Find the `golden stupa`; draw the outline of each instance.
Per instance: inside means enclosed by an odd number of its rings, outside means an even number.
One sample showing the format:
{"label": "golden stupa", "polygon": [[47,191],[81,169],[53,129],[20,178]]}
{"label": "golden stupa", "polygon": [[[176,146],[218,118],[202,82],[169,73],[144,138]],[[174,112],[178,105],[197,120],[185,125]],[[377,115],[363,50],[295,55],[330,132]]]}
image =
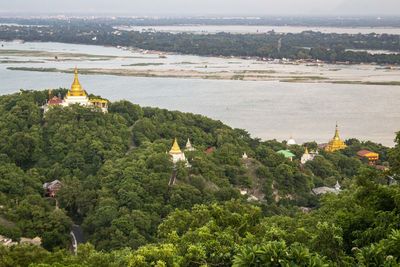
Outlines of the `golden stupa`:
{"label": "golden stupa", "polygon": [[333,152],[344,149],[348,146],[340,139],[339,134],[338,125],[336,124],[335,134],[333,138],[328,144],[325,148],[325,151],[329,152]]}
{"label": "golden stupa", "polygon": [[68,91],[67,96],[86,96],[86,93],[82,87],[79,81],[78,76],[78,70],[75,66],[74,75],[74,80],[71,86],[71,89]]}
{"label": "golden stupa", "polygon": [[169,153],[170,154],[182,154],[182,152],[178,144],[177,139],[176,137],[174,140],[174,141],[173,145]]}

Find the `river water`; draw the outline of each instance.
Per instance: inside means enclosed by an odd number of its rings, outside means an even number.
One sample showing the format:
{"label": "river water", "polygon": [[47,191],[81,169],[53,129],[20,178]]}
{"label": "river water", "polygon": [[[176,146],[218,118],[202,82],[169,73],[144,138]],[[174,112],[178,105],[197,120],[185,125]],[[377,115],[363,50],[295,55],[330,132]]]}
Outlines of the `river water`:
{"label": "river water", "polygon": [[[80,80],[85,89],[90,93],[101,95],[113,101],[125,99],[144,106],[150,106],[196,113],[220,120],[233,127],[246,129],[255,138],[284,140],[292,136],[299,142],[311,141],[326,142],[334,135],[335,122],[339,123],[342,138],[356,138],[378,142],[392,146],[396,131],[400,131],[400,86],[353,85],[320,83],[284,83],[277,81],[246,81],[135,77],[103,75],[81,75]],[[31,44],[12,44],[12,49],[89,53],[100,55],[116,55],[121,57],[117,59],[88,61],[82,58],[75,58],[60,62],[54,62],[45,56],[27,57],[1,54],[0,60],[38,60],[42,62],[36,64],[50,68],[64,66],[71,68],[76,65],[93,66],[105,65],[109,68],[121,65],[122,55],[129,56],[132,52],[111,48],[79,45],[35,43]],[[42,89],[64,87],[69,87],[73,78],[71,74],[7,70],[8,66],[37,66],[32,63],[2,63],[0,67],[0,94],[14,93],[20,89]],[[177,56],[179,61],[186,60],[185,56]],[[148,55],[147,61],[152,57],[155,61],[154,55]],[[189,56],[191,61],[195,60],[194,56]],[[202,62],[206,59],[196,57]],[[5,49],[11,49],[8,45]]]}

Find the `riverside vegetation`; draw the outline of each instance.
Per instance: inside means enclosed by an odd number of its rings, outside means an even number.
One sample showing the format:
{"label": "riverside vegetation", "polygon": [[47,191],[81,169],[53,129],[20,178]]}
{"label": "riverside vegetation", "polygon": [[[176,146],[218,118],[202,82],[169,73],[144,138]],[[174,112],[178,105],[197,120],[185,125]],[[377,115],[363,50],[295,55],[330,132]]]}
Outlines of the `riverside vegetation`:
{"label": "riverside vegetation", "polygon": [[[398,35],[382,34],[347,34],[325,33],[307,31],[295,34],[291,33],[284,34],[272,32],[261,34],[231,34],[227,33],[207,34],[198,34],[182,33],[178,34],[158,32],[141,32],[117,30],[121,23],[128,23],[123,20],[114,20],[99,19],[95,20],[73,19],[67,21],[50,19],[10,19],[2,20],[8,23],[33,24],[28,27],[22,27],[18,25],[0,25],[0,39],[8,41],[19,39],[27,41],[55,42],[85,44],[133,47],[150,50],[206,56],[226,56],[272,58],[278,59],[285,58],[295,60],[321,60],[332,63],[340,62],[359,63],[400,64],[400,39]],[[368,50],[387,50],[389,54],[376,54],[368,52]]]}
{"label": "riverside vegetation", "polygon": [[[316,159],[300,166],[298,158],[305,151],[303,146],[290,146],[297,158],[292,162],[275,152],[287,147],[285,142],[267,141],[251,138],[246,131],[232,128],[203,116],[138,106],[126,101],[111,102],[107,115],[78,106],[64,108],[56,107],[43,116],[40,106],[47,100],[47,91],[22,91],[16,94],[0,96],[0,103],[0,234],[18,240],[21,236],[28,237],[41,236],[43,247],[21,245],[10,247],[0,246],[0,265],[40,267],[61,266],[79,267],[90,266],[308,266],[398,266],[400,262],[400,189],[398,185],[387,186],[386,175],[400,175],[400,133],[396,139],[397,145],[392,149],[370,142],[361,142],[353,138],[346,141],[348,148],[336,153],[320,152]],[[166,153],[175,137],[182,141],[191,139],[197,151],[186,152],[191,168],[179,163],[176,167],[177,183],[171,187],[167,185],[174,167]],[[390,172],[379,171],[358,159],[355,153],[361,149],[369,149],[380,153],[382,165],[390,165]],[[81,225],[88,243],[80,246],[75,256],[68,249],[70,239],[69,232],[73,223]],[[319,198],[311,194],[311,188],[319,186],[333,186],[338,179],[344,189],[339,195],[329,194]],[[58,209],[54,199],[44,197],[42,183],[58,179],[64,184],[57,195]],[[261,201],[250,201],[239,193],[239,187],[264,196]],[[317,149],[317,143],[307,143],[308,149]],[[208,147],[215,147],[213,154],[203,152]],[[301,212],[300,207],[313,208],[309,213]],[[240,159],[243,152],[248,153],[250,160]],[[52,93],[64,95],[67,90],[59,89]]]}

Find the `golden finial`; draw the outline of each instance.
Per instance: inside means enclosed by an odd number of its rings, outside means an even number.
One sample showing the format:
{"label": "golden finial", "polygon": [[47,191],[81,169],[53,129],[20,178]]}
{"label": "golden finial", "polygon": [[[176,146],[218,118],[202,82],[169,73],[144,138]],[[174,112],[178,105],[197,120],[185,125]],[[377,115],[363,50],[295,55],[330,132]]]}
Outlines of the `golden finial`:
{"label": "golden finial", "polygon": [[78,69],[79,68],[75,67],[74,72],[74,80],[71,86],[71,88],[69,92],[68,93],[69,96],[86,96],[86,94],[81,85],[79,81],[78,74]]}
{"label": "golden finial", "polygon": [[305,154],[309,154],[308,147],[306,145],[305,150]]}
{"label": "golden finial", "polygon": [[336,125],[334,139],[336,140],[340,140],[339,133],[338,124],[336,121]]}
{"label": "golden finial", "polygon": [[177,137],[176,139],[175,137],[173,145],[169,153],[172,154],[178,154],[182,153],[178,143],[177,141]]}

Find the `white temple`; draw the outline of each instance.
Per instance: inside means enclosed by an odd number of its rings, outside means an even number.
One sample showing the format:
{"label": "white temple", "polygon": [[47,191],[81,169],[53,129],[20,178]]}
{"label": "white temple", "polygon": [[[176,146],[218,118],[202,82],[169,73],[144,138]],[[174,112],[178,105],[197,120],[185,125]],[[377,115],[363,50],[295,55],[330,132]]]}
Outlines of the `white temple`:
{"label": "white temple", "polygon": [[318,153],[313,151],[312,150],[310,154],[307,147],[306,146],[305,153],[302,155],[301,160],[301,164],[305,164],[306,162],[314,160],[314,159]]}
{"label": "white temple", "polygon": [[183,161],[187,163],[187,161],[184,152],[182,152],[179,146],[176,138],[175,137],[173,145],[170,151],[169,152],[170,157],[171,155],[172,161],[175,165],[178,162]]}
{"label": "white temple", "polygon": [[89,98],[86,92],[82,87],[79,81],[78,74],[78,70],[79,69],[75,68],[74,73],[74,80],[69,91],[68,91],[66,96],[62,99],[56,96],[54,96],[48,100],[48,102],[42,107],[45,114],[51,106],[61,106],[66,107],[74,104],[78,104],[82,106],[89,107],[96,107],[100,108],[102,112],[106,113],[108,110],[108,101],[103,99],[89,99]]}
{"label": "white temple", "polygon": [[189,138],[188,139],[185,147],[185,151],[195,151],[195,149],[192,145]]}
{"label": "white temple", "polygon": [[292,145],[296,145],[297,144],[295,140],[294,140],[292,136],[291,136],[289,140],[287,141],[287,145],[290,145],[288,146]]}

